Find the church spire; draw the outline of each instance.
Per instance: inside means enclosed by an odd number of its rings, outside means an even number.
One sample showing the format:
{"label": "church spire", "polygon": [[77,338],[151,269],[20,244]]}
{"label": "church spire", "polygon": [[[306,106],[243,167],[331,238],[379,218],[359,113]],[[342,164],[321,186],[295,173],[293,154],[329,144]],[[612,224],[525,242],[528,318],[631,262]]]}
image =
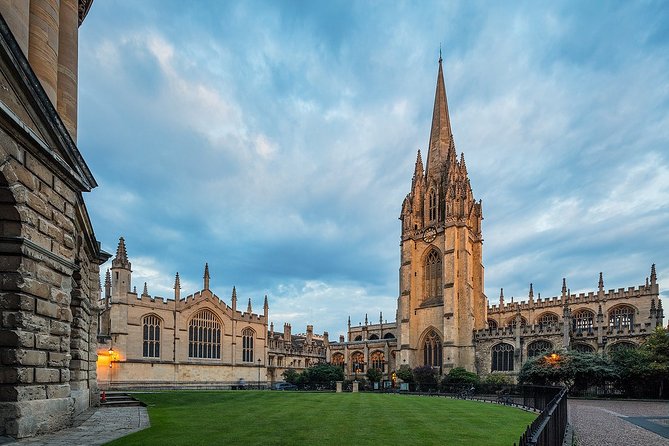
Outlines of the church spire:
{"label": "church spire", "polygon": [[440,55],[437,81],[429,146],[426,175],[432,172],[436,172],[440,171],[443,164],[450,156],[455,162],[455,149],[453,140],[447,101],[445,85],[443,76],[442,59]]}
{"label": "church spire", "polygon": [[115,258],[112,261],[112,268],[121,268],[131,270],[131,265],[129,261],[128,262],[127,252],[124,239],[123,237],[120,237]]}
{"label": "church spire", "polygon": [[174,290],[175,301],[178,301],[180,298],[180,292],[181,288],[180,281],[179,273],[177,272],[175,277]]}
{"label": "church spire", "polygon": [[204,276],[203,274],[204,284],[204,290],[209,290],[210,277],[209,272],[208,263],[205,263]]}

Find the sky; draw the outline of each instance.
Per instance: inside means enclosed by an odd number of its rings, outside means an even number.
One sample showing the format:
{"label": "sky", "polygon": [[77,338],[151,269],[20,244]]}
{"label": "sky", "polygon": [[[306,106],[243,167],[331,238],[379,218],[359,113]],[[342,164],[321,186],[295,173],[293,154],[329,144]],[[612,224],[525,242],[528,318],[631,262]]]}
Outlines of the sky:
{"label": "sky", "polygon": [[395,321],[398,282],[401,203],[410,189],[417,149],[427,151],[440,47],[456,151],[464,152],[474,195],[483,201],[485,293],[494,305],[503,286],[506,299],[526,300],[530,282],[542,297],[559,296],[563,276],[572,292],[596,291],[600,270],[607,289],[642,285],[655,262],[665,311],[669,313],[669,3],[661,1],[613,2],[239,1],[107,0],[95,2],[80,30],[78,145],[100,186],[84,197],[102,249],[115,254],[119,237],[124,236],[138,292],[147,281],[149,295],[172,297],[175,272],[180,272],[183,297],[201,289],[204,264],[209,263],[212,290],[229,305],[233,285],[243,308],[250,297],[254,311],[262,312],[263,295],[268,294],[271,321],[278,327],[291,322],[294,333],[304,332],[307,323],[334,339],[345,332],[348,315],[356,326],[365,319]]}

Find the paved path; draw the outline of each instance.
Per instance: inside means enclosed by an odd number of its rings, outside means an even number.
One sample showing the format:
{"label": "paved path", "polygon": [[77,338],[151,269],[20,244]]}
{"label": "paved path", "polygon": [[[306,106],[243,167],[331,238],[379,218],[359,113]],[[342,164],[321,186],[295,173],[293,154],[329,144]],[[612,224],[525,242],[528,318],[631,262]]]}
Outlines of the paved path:
{"label": "paved path", "polygon": [[100,445],[126,435],[146,428],[150,426],[148,414],[145,407],[106,407],[89,410],[75,421],[75,427],[62,430],[58,432],[20,440],[7,443],[3,443],[3,437],[0,437],[0,443],[4,446],[23,446],[27,445],[34,446],[79,446]]}
{"label": "paved path", "polygon": [[594,400],[586,400],[568,399],[568,406],[569,420],[574,430],[578,446],[630,446],[634,445],[653,446],[669,446],[669,403],[665,402]]}

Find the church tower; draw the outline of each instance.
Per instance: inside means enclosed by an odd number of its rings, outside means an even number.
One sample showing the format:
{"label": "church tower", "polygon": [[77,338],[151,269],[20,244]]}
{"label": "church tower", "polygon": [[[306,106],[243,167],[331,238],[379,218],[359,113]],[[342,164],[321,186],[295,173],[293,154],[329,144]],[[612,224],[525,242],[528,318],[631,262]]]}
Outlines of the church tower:
{"label": "church tower", "polygon": [[401,215],[401,259],[397,322],[400,353],[397,364],[406,364],[412,367],[427,365],[440,368],[443,374],[453,367],[463,367],[474,372],[475,358],[472,331],[486,327],[487,300],[484,294],[484,272],[482,262],[482,204],[474,199],[463,154],[458,159],[452,134],[442,67],[442,60],[440,56],[432,123],[425,169],[419,149],[410,192],[403,201]]}

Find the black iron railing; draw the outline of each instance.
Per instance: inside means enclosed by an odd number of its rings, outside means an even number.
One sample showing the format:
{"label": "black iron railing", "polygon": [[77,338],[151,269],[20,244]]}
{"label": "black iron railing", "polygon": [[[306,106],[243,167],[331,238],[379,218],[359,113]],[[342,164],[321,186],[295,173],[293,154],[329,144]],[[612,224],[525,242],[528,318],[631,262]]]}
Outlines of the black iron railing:
{"label": "black iron railing", "polygon": [[519,440],[518,446],[559,446],[563,444],[567,423],[567,389],[565,388],[555,395],[542,410],[540,414],[527,428]]}

